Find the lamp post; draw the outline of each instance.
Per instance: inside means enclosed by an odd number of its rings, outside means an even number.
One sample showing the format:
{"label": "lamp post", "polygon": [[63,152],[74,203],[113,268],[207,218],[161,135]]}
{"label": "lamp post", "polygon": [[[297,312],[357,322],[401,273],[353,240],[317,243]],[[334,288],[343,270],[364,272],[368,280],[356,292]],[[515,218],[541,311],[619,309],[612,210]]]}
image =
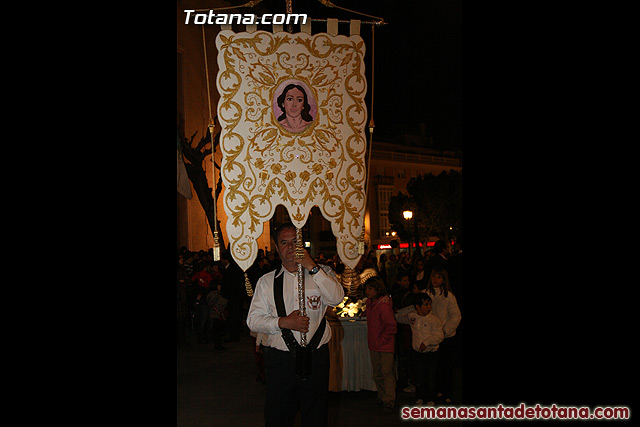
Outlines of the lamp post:
{"label": "lamp post", "polygon": [[[404,210],[403,212],[403,216],[405,220],[409,221],[411,220],[413,216],[413,212],[410,210]],[[411,256],[411,239],[409,239],[409,256]]]}

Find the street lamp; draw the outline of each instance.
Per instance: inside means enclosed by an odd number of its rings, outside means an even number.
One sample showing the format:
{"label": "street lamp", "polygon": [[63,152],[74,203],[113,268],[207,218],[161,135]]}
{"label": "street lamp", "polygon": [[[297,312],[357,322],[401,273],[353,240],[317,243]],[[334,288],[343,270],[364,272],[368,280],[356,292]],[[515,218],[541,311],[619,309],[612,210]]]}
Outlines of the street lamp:
{"label": "street lamp", "polygon": [[[413,215],[413,212],[410,210],[405,210],[404,212],[403,210],[403,215],[404,219],[408,221],[412,219]],[[409,256],[411,256],[411,240],[409,237]]]}

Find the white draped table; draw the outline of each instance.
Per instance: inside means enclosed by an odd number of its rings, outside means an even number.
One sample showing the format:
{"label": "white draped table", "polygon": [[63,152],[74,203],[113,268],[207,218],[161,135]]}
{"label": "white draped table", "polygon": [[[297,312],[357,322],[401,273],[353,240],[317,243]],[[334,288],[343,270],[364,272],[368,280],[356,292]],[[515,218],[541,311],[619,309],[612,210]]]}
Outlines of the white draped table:
{"label": "white draped table", "polygon": [[332,337],[329,343],[330,359],[329,390],[335,392],[344,391],[377,390],[372,375],[372,368],[367,338],[367,325],[366,318],[361,319],[357,318],[340,318],[340,320],[328,318],[332,333]]}

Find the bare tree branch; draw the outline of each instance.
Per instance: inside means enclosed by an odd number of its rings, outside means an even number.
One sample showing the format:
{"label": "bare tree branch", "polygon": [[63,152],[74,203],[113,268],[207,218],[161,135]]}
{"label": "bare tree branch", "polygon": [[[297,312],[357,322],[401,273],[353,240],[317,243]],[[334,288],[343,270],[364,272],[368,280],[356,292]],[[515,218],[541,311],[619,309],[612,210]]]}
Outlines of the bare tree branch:
{"label": "bare tree branch", "polygon": [[[207,177],[203,163],[208,155],[212,155],[212,149],[205,148],[211,141],[211,136],[209,131],[207,130],[204,137],[202,137],[194,149],[193,141],[197,133],[197,131],[188,139],[181,135],[180,138],[183,156],[188,162],[184,162],[188,177],[192,184],[198,199],[207,217],[211,231],[220,230],[220,225],[218,220],[213,215],[214,205],[217,201],[222,189],[222,182],[220,177],[216,184],[216,191],[214,196],[212,188],[208,184]],[[222,234],[220,231],[218,235],[222,247],[225,247]],[[214,141],[219,143],[219,131],[214,135]],[[215,166],[220,170],[220,167],[213,162]]]}

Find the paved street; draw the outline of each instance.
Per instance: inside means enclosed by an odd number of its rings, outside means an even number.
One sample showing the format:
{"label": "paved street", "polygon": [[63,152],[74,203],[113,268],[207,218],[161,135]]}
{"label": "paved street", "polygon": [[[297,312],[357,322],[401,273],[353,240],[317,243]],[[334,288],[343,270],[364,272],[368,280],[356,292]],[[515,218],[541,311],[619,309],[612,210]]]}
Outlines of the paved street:
{"label": "paved street", "polygon": [[[194,337],[187,337],[188,344],[177,348],[177,427],[246,426],[264,426],[263,413],[265,393],[265,386],[256,381],[257,370],[252,349],[252,338],[244,331],[239,342],[225,343],[226,351],[215,350],[212,344],[196,345]],[[358,392],[329,392],[329,427],[357,425],[380,426],[408,425],[400,417],[400,407],[414,404],[415,398],[410,394],[399,391],[397,395],[397,406],[393,413],[386,413],[376,405],[376,392],[370,391]],[[455,404],[461,400],[461,373],[459,368],[455,370],[456,385],[453,398]],[[458,425],[459,423],[438,421],[438,425]],[[435,422],[419,421],[424,426]],[[295,426],[300,425],[299,414]]]}

